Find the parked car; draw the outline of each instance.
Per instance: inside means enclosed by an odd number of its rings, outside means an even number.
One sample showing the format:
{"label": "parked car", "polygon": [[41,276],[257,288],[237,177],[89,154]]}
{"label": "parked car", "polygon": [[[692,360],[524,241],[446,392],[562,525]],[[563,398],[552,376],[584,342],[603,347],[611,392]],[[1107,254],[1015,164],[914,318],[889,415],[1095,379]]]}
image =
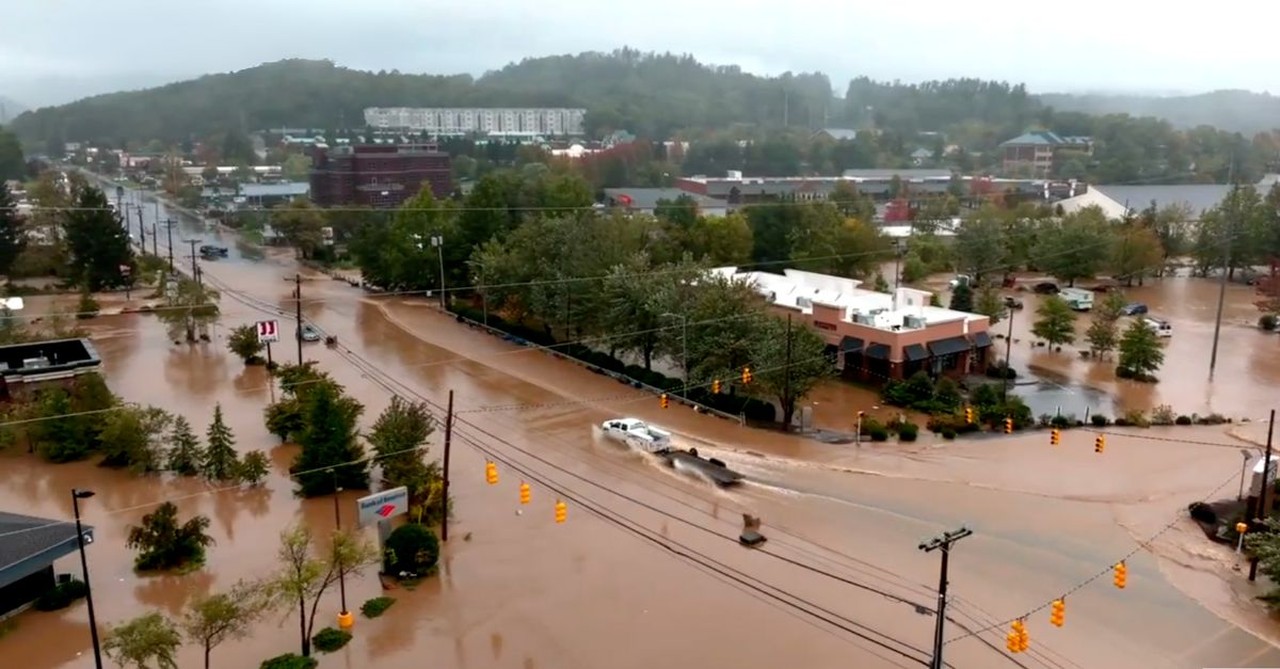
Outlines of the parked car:
{"label": "parked car", "polygon": [[321,335],[318,329],[314,326],[310,324],[304,324],[301,329],[300,336],[303,341],[312,342],[318,341],[321,339]]}
{"label": "parked car", "polygon": [[1149,309],[1148,306],[1142,303],[1131,303],[1124,307],[1121,312],[1125,316],[1132,316],[1141,315],[1149,313]]}
{"label": "parked car", "polygon": [[1167,337],[1172,337],[1173,333],[1173,328],[1171,324],[1161,319],[1149,316],[1144,318],[1144,322],[1157,336],[1162,338]]}
{"label": "parked car", "polygon": [[1036,294],[1056,294],[1060,292],[1058,285],[1052,282],[1042,282],[1036,284],[1033,289]]}
{"label": "parked car", "polygon": [[1003,302],[1004,306],[1010,309],[1019,310],[1025,306],[1022,301],[1012,296],[1005,296]]}
{"label": "parked car", "polygon": [[973,281],[971,276],[962,274],[959,274],[949,281],[949,286],[953,289],[961,285],[971,285]]}
{"label": "parked car", "polygon": [[199,249],[200,254],[207,259],[212,258],[224,258],[228,256],[228,249],[225,247],[210,245],[202,245]]}

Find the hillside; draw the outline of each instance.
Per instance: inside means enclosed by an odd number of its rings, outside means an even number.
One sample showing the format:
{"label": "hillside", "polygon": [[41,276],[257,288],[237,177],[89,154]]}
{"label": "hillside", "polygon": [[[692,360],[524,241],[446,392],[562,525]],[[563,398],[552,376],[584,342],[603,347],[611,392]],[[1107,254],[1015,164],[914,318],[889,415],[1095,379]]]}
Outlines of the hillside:
{"label": "hillside", "polygon": [[1154,116],[1166,119],[1177,127],[1186,128],[1207,125],[1248,135],[1280,128],[1280,97],[1240,90],[1223,90],[1199,95],[1159,97],[1104,95],[1077,95],[1055,94],[1039,96],[1042,102],[1059,110],[1098,114],[1124,113],[1136,116]]}
{"label": "hillside", "polygon": [[0,124],[6,123],[10,120],[14,119],[28,109],[24,105],[6,96],[0,95]]}

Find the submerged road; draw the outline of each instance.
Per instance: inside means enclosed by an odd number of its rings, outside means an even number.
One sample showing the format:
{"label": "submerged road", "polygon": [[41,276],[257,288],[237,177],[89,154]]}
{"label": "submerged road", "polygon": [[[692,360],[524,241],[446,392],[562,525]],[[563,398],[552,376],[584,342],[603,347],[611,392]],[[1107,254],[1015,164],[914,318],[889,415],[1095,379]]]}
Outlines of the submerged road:
{"label": "submerged road", "polygon": [[[1051,450],[1042,434],[932,446],[834,446],[742,427],[680,408],[660,410],[655,399],[571,365],[463,327],[420,300],[369,297],[341,282],[313,276],[302,285],[305,317],[340,340],[339,350],[309,344],[305,351],[367,405],[371,421],[392,392],[442,405],[453,389],[459,414],[454,459],[456,514],[439,581],[405,604],[416,616],[384,635],[358,636],[350,651],[386,667],[417,666],[425,652],[442,666],[645,667],[674,661],[681,666],[919,667],[931,643],[938,556],[920,553],[917,543],[963,523],[976,530],[952,555],[948,664],[957,667],[1129,667],[1280,666],[1280,650],[1218,617],[1171,585],[1155,556],[1182,547],[1181,509],[1223,484],[1233,489],[1240,456],[1216,430],[1178,431],[1225,444],[1222,448],[1113,435],[1103,458],[1091,452],[1091,434],[1067,433],[1062,448]],[[619,415],[634,415],[674,430],[679,442],[723,459],[748,476],[748,484],[728,492],[683,477],[598,438],[591,426]],[[290,279],[298,269],[290,259],[245,257],[233,251],[231,258],[201,264],[209,281],[223,291],[223,310],[247,321],[269,313],[293,314]],[[1032,610],[1030,653],[1008,656],[1000,623]],[[767,550],[746,550],[735,543],[743,511],[762,516]],[[1129,558],[1129,588],[1113,589],[1107,567],[1171,522],[1175,528]],[[1102,572],[1102,577],[1067,596],[1067,626],[1052,629],[1041,606]],[[518,516],[515,489],[522,477],[535,485],[535,505]],[[549,506],[556,496],[569,499],[570,522],[552,525]],[[481,476],[485,457],[499,459],[502,482],[490,488]],[[276,345],[276,360],[293,359],[292,341]],[[187,220],[183,234],[203,232]]]}

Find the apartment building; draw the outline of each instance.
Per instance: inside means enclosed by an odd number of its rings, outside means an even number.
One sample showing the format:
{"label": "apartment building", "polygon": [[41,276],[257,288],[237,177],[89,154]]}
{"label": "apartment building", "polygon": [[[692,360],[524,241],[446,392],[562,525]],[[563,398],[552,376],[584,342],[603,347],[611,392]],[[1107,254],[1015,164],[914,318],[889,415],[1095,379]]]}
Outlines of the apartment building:
{"label": "apartment building", "polygon": [[827,351],[847,378],[876,383],[905,378],[923,370],[933,376],[959,377],[984,371],[989,361],[992,344],[989,317],[929,305],[931,293],[910,288],[899,288],[890,294],[863,289],[858,280],[789,269],[782,275],[763,272],[739,272],[734,266],[711,270],[726,277],[747,282],[780,314],[789,314],[813,328],[827,342]]}
{"label": "apartment building", "polygon": [[1088,156],[1093,154],[1093,141],[1091,137],[1079,136],[1062,136],[1046,131],[1038,131],[1025,133],[1000,145],[1003,156],[1003,169],[1006,174],[1023,174],[1036,177],[1046,177],[1053,174],[1066,155],[1077,153]]}
{"label": "apartment building", "polygon": [[311,199],[318,205],[324,207],[346,205],[367,206],[375,208],[394,208],[418,194],[424,186],[430,187],[437,199],[447,197],[452,191],[451,160],[449,154],[439,151],[435,144],[377,144],[373,145],[351,145],[315,149],[310,180]]}
{"label": "apartment building", "polygon": [[365,108],[364,116],[366,124],[376,129],[387,130],[404,130],[441,135],[457,135],[480,134],[505,137],[528,137],[571,136],[584,134],[585,109],[555,108],[398,108]]}

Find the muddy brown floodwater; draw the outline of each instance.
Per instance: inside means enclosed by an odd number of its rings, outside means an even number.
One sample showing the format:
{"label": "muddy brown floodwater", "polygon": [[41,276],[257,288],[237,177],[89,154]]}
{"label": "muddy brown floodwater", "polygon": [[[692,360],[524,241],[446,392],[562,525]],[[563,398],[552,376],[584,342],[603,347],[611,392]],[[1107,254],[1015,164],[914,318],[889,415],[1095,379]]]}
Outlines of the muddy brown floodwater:
{"label": "muddy brown floodwater", "polygon": [[[343,344],[337,351],[309,343],[304,351],[366,404],[366,426],[395,391],[442,404],[453,389],[459,413],[454,458],[456,517],[438,576],[413,591],[396,590],[397,605],[376,621],[357,616],[354,641],[320,667],[607,667],[696,666],[911,667],[927,656],[933,619],[916,611],[934,604],[938,556],[917,550],[920,541],[965,523],[976,531],[953,552],[947,662],[955,667],[1178,667],[1280,665],[1273,627],[1229,568],[1231,553],[1194,535],[1183,509],[1192,499],[1234,495],[1242,448],[1258,438],[1256,427],[1156,429],[1111,436],[1104,456],[1092,452],[1092,434],[1069,432],[1055,449],[1043,434],[942,443],[927,436],[915,445],[833,445],[744,427],[677,407],[663,411],[652,397],[552,358],[461,326],[421,300],[366,296],[342,283],[310,275],[303,288],[306,316]],[[267,448],[275,467],[263,489],[219,492],[195,481],[135,477],[81,463],[52,467],[15,452],[0,458],[0,507],[55,518],[70,518],[69,488],[97,489],[83,513],[98,532],[89,554],[100,621],[107,626],[152,608],[176,614],[192,596],[272,572],[277,533],[298,519],[321,531],[332,526],[331,499],[297,500],[285,472],[293,450],[266,434],[260,414],[271,396],[261,369],[247,369],[225,352],[225,328],[288,311],[293,262],[276,256],[255,262],[235,257],[205,265],[206,277],[223,291],[224,328],[212,344],[174,348],[151,316],[106,317],[95,323],[110,385],[129,400],[159,404],[204,425],[221,402],[242,450]],[[164,499],[211,518],[215,545],[203,570],[183,576],[141,578],[133,574],[124,541],[127,526]],[[727,492],[682,476],[599,438],[592,426],[618,415],[633,415],[672,428],[678,441],[723,458],[749,477],[745,486]],[[0,655],[34,668],[91,668],[85,606],[54,613],[25,613],[0,643]],[[251,637],[215,650],[215,665],[245,667],[297,647],[296,622],[287,616],[270,618]],[[1009,656],[999,623],[1030,611],[1031,653]],[[735,543],[743,511],[763,517],[765,550],[746,550]],[[368,573],[348,580],[350,608],[382,592]],[[1051,628],[1043,604],[1069,591],[1066,627]],[[501,458],[499,486],[484,484],[482,449]],[[1128,555],[1129,588],[1113,589],[1107,567]],[[517,487],[523,477],[534,485],[532,505],[518,514]],[[336,590],[321,604],[321,624],[331,624],[339,608]],[[551,504],[562,495],[569,503],[568,523],[554,524]],[[819,400],[840,413],[850,398],[836,393]],[[344,523],[354,522],[353,492],[342,499]],[[180,666],[198,666],[199,652],[187,646]],[[277,360],[292,360],[293,345],[276,345]],[[70,557],[57,564],[60,573],[79,570]],[[809,615],[785,606],[801,597]]]}

